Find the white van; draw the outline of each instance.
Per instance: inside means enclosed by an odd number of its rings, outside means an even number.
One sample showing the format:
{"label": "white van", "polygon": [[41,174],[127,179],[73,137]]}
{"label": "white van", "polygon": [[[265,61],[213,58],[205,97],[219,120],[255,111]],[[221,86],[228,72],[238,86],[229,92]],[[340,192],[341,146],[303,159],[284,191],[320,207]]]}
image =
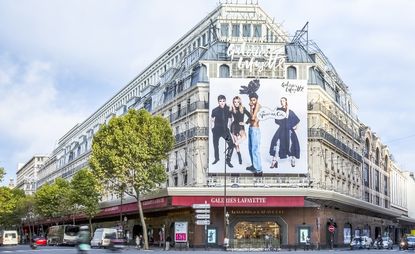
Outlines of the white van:
{"label": "white van", "polygon": [[0,246],[3,245],[17,245],[18,243],[18,235],[16,230],[4,230],[0,231]]}
{"label": "white van", "polygon": [[91,241],[91,247],[108,247],[110,244],[111,239],[116,239],[117,237],[117,229],[113,228],[100,228],[96,229],[93,237]]}

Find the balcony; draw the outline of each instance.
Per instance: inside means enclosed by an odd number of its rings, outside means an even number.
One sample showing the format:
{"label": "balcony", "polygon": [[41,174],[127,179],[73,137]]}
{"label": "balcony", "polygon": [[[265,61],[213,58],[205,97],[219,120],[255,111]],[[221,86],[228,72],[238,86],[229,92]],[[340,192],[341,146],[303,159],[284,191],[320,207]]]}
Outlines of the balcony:
{"label": "balcony", "polygon": [[209,109],[209,103],[205,101],[198,101],[188,105],[188,106],[183,108],[179,111],[175,113],[170,115],[169,118],[170,122],[172,123],[182,117],[186,116],[186,115],[199,109]]}
{"label": "balcony", "polygon": [[334,137],[330,134],[324,130],[320,128],[310,128],[308,131],[308,135],[309,139],[321,139],[333,146],[339,151],[346,157],[348,157],[357,162],[362,163],[362,157],[361,155],[350,148],[342,142]]}
{"label": "balcony", "polygon": [[175,135],[176,145],[189,139],[196,137],[208,137],[209,133],[208,128],[206,127],[195,127],[186,131]]}

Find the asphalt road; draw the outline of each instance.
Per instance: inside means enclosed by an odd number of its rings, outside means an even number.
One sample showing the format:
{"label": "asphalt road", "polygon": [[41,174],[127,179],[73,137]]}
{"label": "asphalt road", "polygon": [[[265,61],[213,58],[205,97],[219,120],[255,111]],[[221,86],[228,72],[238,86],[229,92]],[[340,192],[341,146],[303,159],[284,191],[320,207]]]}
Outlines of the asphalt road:
{"label": "asphalt road", "polygon": [[[27,245],[21,245],[17,246],[0,246],[0,254],[12,253],[31,254],[78,254],[76,247],[65,247],[43,246],[39,246],[37,249],[33,250]],[[134,253],[151,254],[165,254],[169,253],[174,254],[183,254],[183,252],[196,252],[199,254],[218,254],[233,253],[229,251],[228,252],[218,249],[211,249],[207,250],[203,249],[187,249],[178,250],[172,249],[168,251],[163,250],[158,248],[154,248],[149,250],[139,250],[135,248],[131,247],[132,248],[127,248],[119,252],[115,252],[105,249],[93,249],[88,252],[88,254],[109,253],[115,253],[130,254]],[[357,253],[371,253],[375,254],[380,253],[415,253],[415,250],[404,251],[400,251],[396,247],[392,250],[378,250],[374,249],[368,250],[359,250],[339,249],[331,250],[309,251],[299,250],[295,251],[283,250],[277,252],[280,253],[291,253],[289,254],[298,253],[325,253],[329,254],[338,253],[346,254]],[[233,251],[239,254],[249,253],[251,254],[255,253],[259,253],[257,251],[253,252],[245,251]],[[273,253],[276,251],[266,251],[262,253]]]}

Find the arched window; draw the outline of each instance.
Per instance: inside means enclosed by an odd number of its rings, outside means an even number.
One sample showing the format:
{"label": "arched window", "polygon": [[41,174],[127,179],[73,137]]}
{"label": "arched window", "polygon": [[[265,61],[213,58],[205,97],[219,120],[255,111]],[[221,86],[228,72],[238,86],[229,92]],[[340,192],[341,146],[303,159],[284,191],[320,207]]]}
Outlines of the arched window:
{"label": "arched window", "polygon": [[311,84],[319,85],[325,89],[324,82],[323,74],[318,70],[313,67],[312,67],[310,68],[309,69],[309,77],[308,82]]}
{"label": "arched window", "polygon": [[297,69],[293,66],[289,66],[287,69],[287,78],[290,79],[297,79]]}
{"label": "arched window", "polygon": [[230,76],[230,69],[228,65],[223,64],[223,66],[222,64],[219,68],[219,77],[222,78],[229,78]]}
{"label": "arched window", "polygon": [[368,137],[365,142],[365,146],[364,155],[366,158],[369,158],[370,146]]}
{"label": "arched window", "polygon": [[201,82],[207,82],[208,80],[207,69],[206,65],[202,64],[200,68]]}
{"label": "arched window", "polygon": [[380,155],[379,148],[376,148],[376,149],[375,164],[379,166],[380,164]]}
{"label": "arched window", "polygon": [[386,154],[384,161],[384,169],[387,173],[388,169],[388,164],[389,164],[388,160],[388,156]]}

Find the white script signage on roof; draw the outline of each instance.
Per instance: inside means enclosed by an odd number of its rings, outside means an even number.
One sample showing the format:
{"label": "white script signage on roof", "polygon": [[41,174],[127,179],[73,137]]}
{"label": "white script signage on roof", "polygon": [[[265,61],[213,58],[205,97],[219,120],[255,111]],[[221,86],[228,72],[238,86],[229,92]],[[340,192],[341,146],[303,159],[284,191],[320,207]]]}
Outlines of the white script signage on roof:
{"label": "white script signage on roof", "polygon": [[242,43],[234,44],[230,44],[227,50],[227,54],[230,58],[231,56],[231,60],[238,59],[237,67],[240,69],[246,69],[251,71],[256,70],[259,72],[261,72],[267,69],[277,69],[282,68],[285,61],[285,47],[280,45],[264,44],[260,44],[248,43],[244,42]]}

